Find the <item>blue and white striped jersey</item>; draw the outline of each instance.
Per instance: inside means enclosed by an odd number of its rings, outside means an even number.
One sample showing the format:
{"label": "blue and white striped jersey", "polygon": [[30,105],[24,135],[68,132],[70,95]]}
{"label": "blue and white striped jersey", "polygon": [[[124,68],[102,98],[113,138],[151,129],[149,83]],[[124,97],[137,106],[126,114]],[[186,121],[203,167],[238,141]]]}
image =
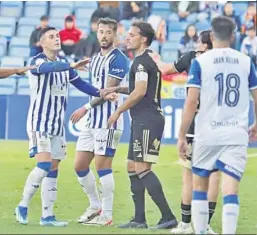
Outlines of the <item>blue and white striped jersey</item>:
{"label": "blue and white striped jersey", "polygon": [[[67,104],[69,82],[76,80],[79,76],[75,70],[71,69],[60,72],[39,73],[39,69],[42,64],[46,62],[53,62],[48,59],[44,53],[40,53],[32,59],[30,65],[38,65],[37,69],[29,71],[28,75],[29,79],[30,87],[30,106],[27,121],[27,131],[35,131],[46,132],[52,135],[62,136],[64,133],[64,120],[65,112]],[[57,61],[67,62],[66,58],[62,57],[57,57]]]}
{"label": "blue and white striped jersey", "polygon": [[201,89],[200,96],[200,108],[195,121],[195,141],[205,145],[248,145],[248,126],[249,104],[250,91],[256,89],[257,89],[257,78],[255,72],[255,67],[250,58],[244,54],[230,48],[216,48],[204,53],[192,61],[188,79],[188,87],[196,87]]}
{"label": "blue and white striped jersey", "polygon": [[[121,80],[125,80],[129,69],[129,62],[127,58],[118,48],[115,48],[106,55],[102,57],[101,52],[92,58],[89,68],[91,79],[92,85],[100,89],[105,88],[107,84],[108,77],[112,77]],[[89,128],[103,129],[107,128],[107,122],[109,117],[116,111],[118,106],[122,104],[123,100],[122,96],[119,96],[119,99],[117,103],[112,102],[108,101],[90,110],[87,117],[86,127]],[[123,130],[123,117],[122,114],[116,123],[113,128],[119,130]]]}

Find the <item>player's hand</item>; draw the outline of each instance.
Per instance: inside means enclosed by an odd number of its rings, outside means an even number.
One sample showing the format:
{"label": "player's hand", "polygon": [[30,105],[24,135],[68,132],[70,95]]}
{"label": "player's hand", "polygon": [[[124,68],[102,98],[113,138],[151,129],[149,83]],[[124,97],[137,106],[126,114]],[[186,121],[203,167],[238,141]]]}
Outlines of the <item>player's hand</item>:
{"label": "player's hand", "polygon": [[171,73],[171,65],[162,61],[161,62],[161,57],[158,53],[154,52],[150,53],[149,51],[149,55],[156,64],[159,70],[161,71],[162,75],[166,75]]}
{"label": "player's hand", "polygon": [[70,66],[71,68],[79,70],[86,71],[85,65],[86,65],[90,62],[90,58],[85,58],[87,59],[80,60],[76,62],[71,63]]}
{"label": "player's hand", "polygon": [[249,128],[248,135],[249,133],[249,138],[250,142],[254,142],[257,141],[257,123],[255,123]]}
{"label": "player's hand", "polygon": [[15,73],[20,76],[25,75],[25,73],[29,70],[30,70],[34,69],[38,67],[39,66],[35,65],[33,66],[29,66],[18,68],[17,68]]}
{"label": "player's hand", "polygon": [[109,117],[108,122],[108,128],[111,128],[119,118],[120,117],[120,113],[116,111],[117,112],[115,112]]}
{"label": "player's hand", "polygon": [[101,97],[105,99],[106,96],[112,93],[115,93],[116,89],[115,87],[109,87],[107,88],[101,89],[100,92],[100,97]]}
{"label": "player's hand", "polygon": [[112,102],[118,101],[118,96],[119,98],[118,94],[113,92],[113,93],[108,94],[103,97],[105,99],[103,100],[114,101]]}
{"label": "player's hand", "polygon": [[87,110],[84,106],[78,109],[71,115],[70,119],[74,125],[76,123],[87,113]]}
{"label": "player's hand", "polygon": [[188,159],[187,158],[187,143],[186,138],[179,138],[177,144],[178,149],[179,153],[179,157],[184,160]]}

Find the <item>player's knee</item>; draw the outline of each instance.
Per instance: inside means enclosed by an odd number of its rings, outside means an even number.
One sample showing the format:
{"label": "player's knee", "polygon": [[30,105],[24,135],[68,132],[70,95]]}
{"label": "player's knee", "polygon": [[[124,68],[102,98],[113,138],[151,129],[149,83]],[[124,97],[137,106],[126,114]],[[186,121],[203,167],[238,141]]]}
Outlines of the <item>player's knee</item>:
{"label": "player's knee", "polygon": [[50,161],[46,162],[39,162],[37,163],[37,167],[47,172],[50,172],[52,166],[52,162],[48,162]]}
{"label": "player's knee", "polygon": [[58,170],[60,162],[62,161],[53,159],[52,162],[51,171],[53,171]]}
{"label": "player's knee", "polygon": [[238,194],[239,184],[239,183],[238,179],[236,179],[231,176],[227,175],[228,174],[223,173],[222,182],[222,192],[223,196],[230,195]]}
{"label": "player's knee", "polygon": [[128,160],[127,163],[127,171],[130,172],[134,172],[135,170],[135,162],[131,160]]}
{"label": "player's knee", "polygon": [[96,157],[95,155],[95,164],[97,172],[98,170],[107,169],[112,169],[112,163],[113,159],[112,157],[104,156],[97,155]]}

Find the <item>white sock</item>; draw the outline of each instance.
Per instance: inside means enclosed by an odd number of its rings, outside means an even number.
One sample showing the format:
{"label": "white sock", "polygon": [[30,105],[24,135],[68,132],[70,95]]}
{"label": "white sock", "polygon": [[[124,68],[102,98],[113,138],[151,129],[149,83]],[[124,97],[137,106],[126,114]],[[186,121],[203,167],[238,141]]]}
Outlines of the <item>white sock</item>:
{"label": "white sock", "polygon": [[207,193],[205,192],[197,191],[193,191],[192,210],[192,220],[195,232],[195,234],[206,234],[207,232],[208,223],[209,215],[209,210],[207,197]]}
{"label": "white sock", "polygon": [[100,178],[101,186],[102,206],[102,210],[101,215],[105,216],[107,219],[111,220],[112,218],[113,203],[114,195],[114,181],[113,174],[111,169],[106,169],[98,171],[98,173]]}
{"label": "white sock", "polygon": [[[78,180],[83,190],[87,195],[90,203],[90,208],[97,209],[101,209],[101,203],[97,189],[95,176],[91,170],[85,172],[86,175],[82,177],[78,177]],[[79,174],[83,175],[83,172],[77,172],[78,176]]]}
{"label": "white sock", "polygon": [[39,187],[42,181],[47,174],[48,172],[40,168],[36,167],[30,172],[30,173],[27,178],[24,188],[23,193],[23,197],[20,203],[19,202],[19,206],[26,207],[28,207],[30,201],[33,196]]}
{"label": "white sock", "polygon": [[50,173],[54,172],[58,173],[56,171],[53,171],[48,174],[48,176],[44,178],[42,183],[41,190],[42,209],[42,217],[44,218],[55,215],[53,213],[54,202],[55,202],[57,198],[57,176],[56,174],[56,177],[49,177],[49,174],[52,174]]}
{"label": "white sock", "polygon": [[224,202],[222,216],[222,233],[225,234],[236,234],[238,218],[239,214],[239,209],[238,196],[236,195],[228,195],[224,197]]}

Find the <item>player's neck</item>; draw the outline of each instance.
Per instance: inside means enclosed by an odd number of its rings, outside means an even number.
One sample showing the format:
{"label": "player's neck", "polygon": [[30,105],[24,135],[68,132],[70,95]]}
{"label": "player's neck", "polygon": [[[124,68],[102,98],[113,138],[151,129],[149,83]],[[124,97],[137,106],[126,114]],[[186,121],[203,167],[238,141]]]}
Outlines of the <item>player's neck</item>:
{"label": "player's neck", "polygon": [[213,41],[213,48],[230,48],[230,43],[229,42],[221,41]]}
{"label": "player's neck", "polygon": [[44,50],[44,53],[49,60],[54,61],[55,61],[57,57],[57,53],[59,52],[55,51]]}
{"label": "player's neck", "polygon": [[105,56],[106,55],[112,50],[114,49],[114,45],[112,45],[112,46],[106,49],[101,48],[101,55]]}
{"label": "player's neck", "polygon": [[144,46],[141,46],[139,49],[135,50],[135,56],[138,56],[144,53],[144,51],[148,48]]}

